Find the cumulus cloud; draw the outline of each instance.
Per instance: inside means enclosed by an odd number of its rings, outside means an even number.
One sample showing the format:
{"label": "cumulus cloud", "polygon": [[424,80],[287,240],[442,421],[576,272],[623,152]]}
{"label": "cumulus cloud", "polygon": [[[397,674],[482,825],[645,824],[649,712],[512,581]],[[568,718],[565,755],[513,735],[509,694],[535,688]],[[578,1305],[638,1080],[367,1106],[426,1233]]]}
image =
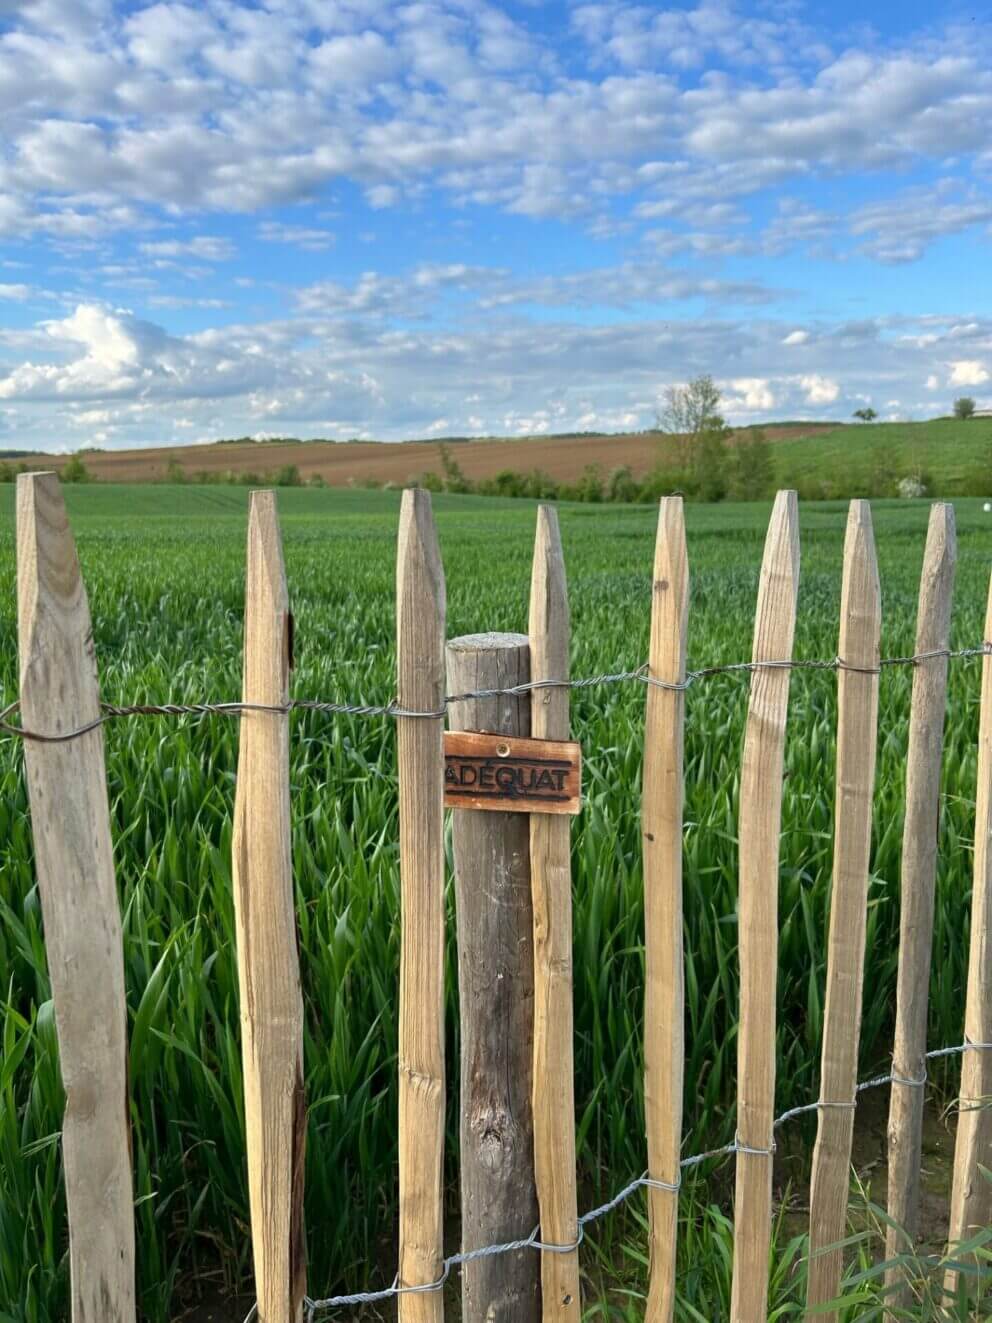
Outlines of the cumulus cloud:
{"label": "cumulus cloud", "polygon": [[790,332],[782,339],[781,343],[785,346],[796,346],[806,344],[809,340],[809,334],[807,330],[798,329]]}
{"label": "cumulus cloud", "polygon": [[[992,76],[978,40],[969,48],[949,33],[895,46],[835,51],[830,42],[789,14],[769,18],[712,0],[677,10],[628,5],[581,5],[570,16],[578,40],[566,68],[552,24],[528,27],[494,4],[436,0],[432,4],[314,6],[310,0],[285,0],[266,8],[237,3],[206,6],[162,0],[139,9],[102,5],[100,22],[68,22],[57,0],[17,9],[0,40],[0,103],[7,113],[10,145],[0,170],[0,186],[21,227],[39,227],[45,214],[73,212],[95,224],[119,207],[135,207],[147,218],[159,208],[251,211],[306,199],[343,177],[363,188],[372,205],[386,207],[428,180],[458,202],[481,202],[530,216],[605,215],[600,198],[628,195],[643,218],[669,216],[676,205],[696,232],[740,222],[732,197],[817,172],[869,170],[987,151],[984,128],[992,113]],[[943,226],[970,225],[980,202],[948,200]],[[909,236],[902,247],[881,246],[882,260],[896,260],[920,241]],[[884,217],[861,217],[868,248]],[[693,180],[697,198],[663,185],[681,177]],[[768,240],[782,242],[781,225]]]}
{"label": "cumulus cloud", "polygon": [[829,405],[834,403],[840,395],[840,386],[837,381],[818,374],[800,376],[800,383],[805,393],[806,402],[817,405]]}
{"label": "cumulus cloud", "polygon": [[[443,266],[412,269],[404,278],[369,274],[339,286],[331,300],[287,319],[216,326],[180,336],[122,309],[81,303],[66,317],[40,322],[29,331],[0,336],[0,398],[26,442],[59,446],[69,419],[97,410],[110,444],[167,442],[182,418],[182,433],[200,437],[273,431],[310,436],[375,436],[386,440],[425,434],[438,419],[448,420],[444,431],[483,433],[566,431],[578,428],[652,426],[658,394],[666,381],[687,379],[724,362],[737,364],[740,374],[720,379],[725,413],[732,423],[794,416],[814,407],[818,415],[840,419],[883,386],[905,416],[935,407],[916,403],[933,359],[949,361],[949,347],[992,342],[992,319],[873,319],[815,327],[824,370],[813,374],[775,371],[789,324],[773,317],[700,316],[672,321],[634,315],[596,325],[568,308],[481,308],[478,288],[457,315],[437,318],[430,302],[448,299],[446,283],[468,278]],[[387,282],[397,280],[420,299],[418,317],[384,315],[378,302],[383,290],[402,307],[405,295]],[[913,334],[935,337],[928,347],[912,345]],[[973,327],[964,341],[952,334],[961,325]]]}
{"label": "cumulus cloud", "polygon": [[949,363],[951,369],[949,381],[951,386],[978,386],[987,382],[990,378],[990,374],[983,362],[976,360],[960,360]]}

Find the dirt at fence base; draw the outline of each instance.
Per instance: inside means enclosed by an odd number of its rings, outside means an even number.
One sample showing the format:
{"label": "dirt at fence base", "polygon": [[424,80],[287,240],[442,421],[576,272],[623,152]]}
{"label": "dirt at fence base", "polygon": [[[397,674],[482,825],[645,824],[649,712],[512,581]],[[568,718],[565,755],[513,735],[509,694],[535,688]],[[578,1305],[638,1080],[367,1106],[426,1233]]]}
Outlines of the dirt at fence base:
{"label": "dirt at fence base", "polygon": [[[924,1117],[919,1246],[925,1253],[942,1253],[947,1234],[955,1139],[955,1116],[944,1111],[930,1096]],[[877,1089],[859,1098],[851,1163],[871,1202],[884,1208],[887,1201],[887,1126],[889,1099],[888,1089]],[[804,1234],[808,1229],[809,1207],[809,1184],[812,1150],[797,1138],[791,1143],[780,1143],[775,1175],[777,1204],[786,1201],[785,1225],[788,1235]],[[175,1323],[243,1323],[253,1301],[248,1295],[233,1300],[213,1293],[193,1307],[176,1315]],[[339,1311],[327,1317],[337,1323],[369,1323],[396,1318],[395,1304],[391,1303],[346,1315]],[[461,1316],[458,1276],[454,1274],[445,1291],[445,1315],[456,1323]],[[733,1165],[730,1161],[714,1178],[714,1194],[728,1202],[732,1201]],[[382,1266],[384,1274],[392,1242],[382,1245]],[[449,1245],[458,1239],[457,1227],[451,1226],[445,1235]],[[855,1214],[854,1221],[861,1224],[865,1216]]]}

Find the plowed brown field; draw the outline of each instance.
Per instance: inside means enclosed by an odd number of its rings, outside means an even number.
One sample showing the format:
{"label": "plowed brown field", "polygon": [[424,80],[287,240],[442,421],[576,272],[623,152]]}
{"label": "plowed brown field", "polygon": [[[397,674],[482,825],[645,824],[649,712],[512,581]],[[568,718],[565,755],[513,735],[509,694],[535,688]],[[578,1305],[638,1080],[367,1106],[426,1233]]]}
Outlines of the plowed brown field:
{"label": "plowed brown field", "polygon": [[[245,472],[270,473],[287,465],[296,465],[304,480],[318,473],[327,484],[337,486],[369,479],[401,485],[427,471],[441,472],[439,443],[417,441],[398,443],[365,442],[355,443],[311,442],[262,443],[238,442],[195,446],[86,453],[84,457],[87,468],[96,479],[120,482],[147,482],[165,479],[170,460],[179,463],[189,478],[198,472]],[[473,480],[494,476],[502,470],[528,471],[540,468],[557,481],[575,481],[587,465],[599,465],[605,472],[626,465],[639,477],[655,465],[659,447],[658,433],[645,434],[560,436],[552,438],[492,439],[451,443],[450,450],[465,475]],[[801,437],[836,425],[811,423],[799,426],[769,427],[766,434],[771,442]],[[52,456],[53,467],[61,467],[66,459]]]}

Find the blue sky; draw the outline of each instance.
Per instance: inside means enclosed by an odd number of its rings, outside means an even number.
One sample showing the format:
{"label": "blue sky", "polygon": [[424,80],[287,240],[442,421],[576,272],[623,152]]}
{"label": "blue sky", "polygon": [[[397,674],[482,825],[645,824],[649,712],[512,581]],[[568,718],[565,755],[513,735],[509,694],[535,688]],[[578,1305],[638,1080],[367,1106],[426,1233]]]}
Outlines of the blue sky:
{"label": "blue sky", "polygon": [[992,404],[992,15],[975,4],[731,3],[483,3],[478,0],[278,0],[114,5],[107,0],[0,0],[0,445],[59,449],[189,443],[238,434],[384,438],[631,429],[651,423],[665,387],[705,371],[717,378],[731,420],[847,416],[866,403],[888,418],[933,417],[964,392]]}

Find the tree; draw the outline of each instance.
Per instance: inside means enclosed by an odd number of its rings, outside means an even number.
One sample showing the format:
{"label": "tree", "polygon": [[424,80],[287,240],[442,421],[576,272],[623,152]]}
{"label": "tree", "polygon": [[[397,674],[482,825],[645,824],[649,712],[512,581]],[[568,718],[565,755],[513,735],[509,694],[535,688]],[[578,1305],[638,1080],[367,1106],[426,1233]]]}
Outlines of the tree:
{"label": "tree", "polygon": [[954,414],[955,418],[964,420],[973,417],[976,407],[975,400],[971,397],[959,397],[954,402]]}
{"label": "tree", "polygon": [[719,414],[720,392],[710,375],[702,375],[685,384],[666,388],[664,395],[664,406],[657,418],[659,429],[673,436],[678,442],[680,468],[687,470],[692,466],[694,452],[703,433],[717,426],[723,428],[723,421]]}
{"label": "tree", "polygon": [[852,416],[866,423],[871,423],[878,417],[877,412],[871,406],[856,409]]}

